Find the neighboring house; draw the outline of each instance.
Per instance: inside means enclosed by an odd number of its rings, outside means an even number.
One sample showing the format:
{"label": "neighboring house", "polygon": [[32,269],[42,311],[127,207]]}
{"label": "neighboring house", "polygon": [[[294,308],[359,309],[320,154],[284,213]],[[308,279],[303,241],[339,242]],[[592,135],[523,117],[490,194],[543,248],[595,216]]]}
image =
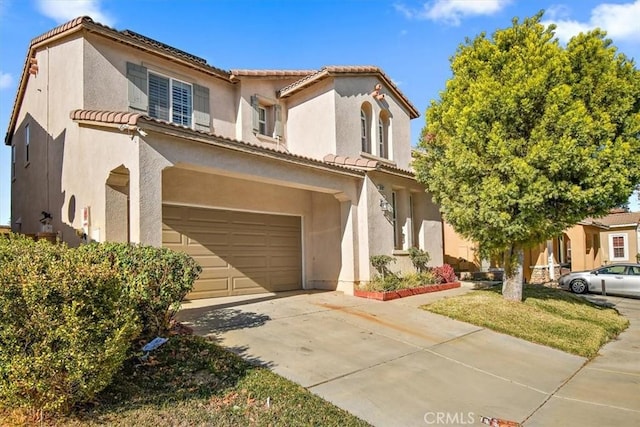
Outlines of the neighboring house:
{"label": "neighboring house", "polygon": [[411,172],[410,120],[418,117],[418,111],[381,69],[370,66],[333,66],[315,70],[220,70],[198,57],[128,30],[117,31],[83,16],[35,38],[30,44],[5,141],[12,149],[12,229],[24,233],[52,232],[73,246],[85,238],[98,241],[130,241],[182,250],[194,256],[204,269],[191,297],[196,298],[296,289],[338,289],[352,294],[354,283],[370,280],[374,273],[368,258],[379,253],[397,256],[397,268],[405,272],[412,268],[406,250],[413,245],[429,251],[433,265],[442,264],[442,225],[439,210]]}
{"label": "neighboring house", "polygon": [[[587,218],[569,229],[564,231],[562,235],[541,244],[525,249],[523,271],[525,280],[530,283],[543,283],[556,279],[564,272],[572,271],[591,270],[605,264],[617,262],[640,262],[637,258],[640,251],[640,212],[613,211],[610,215],[598,219]],[[448,223],[444,223],[444,243],[445,261],[455,266],[458,261],[458,269],[462,271],[474,271],[474,268],[482,268],[476,254],[477,244],[459,236]],[[462,260],[472,261],[474,265],[462,262]]]}

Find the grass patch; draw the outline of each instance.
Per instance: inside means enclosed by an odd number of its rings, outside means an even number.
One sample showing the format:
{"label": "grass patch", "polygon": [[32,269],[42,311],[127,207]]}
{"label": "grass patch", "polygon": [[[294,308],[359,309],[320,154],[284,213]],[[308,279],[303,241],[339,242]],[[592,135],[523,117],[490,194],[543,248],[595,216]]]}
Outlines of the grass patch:
{"label": "grass patch", "polygon": [[[90,405],[78,408],[68,417],[48,420],[44,424],[60,426],[160,426],[164,425],[267,426],[280,425],[367,426],[365,422],[265,368],[254,366],[211,342],[196,336],[173,336],[168,343],[158,349],[146,364],[140,365],[128,364],[111,385]],[[0,419],[11,417],[11,425],[30,425],[35,418],[6,413],[0,412]]]}
{"label": "grass patch", "polygon": [[596,356],[601,346],[627,328],[630,322],[613,309],[601,307],[568,292],[537,285],[524,285],[524,301],[520,303],[503,300],[500,287],[483,290],[478,290],[459,296],[439,300],[422,308],[429,311],[530,341],[589,358]]}

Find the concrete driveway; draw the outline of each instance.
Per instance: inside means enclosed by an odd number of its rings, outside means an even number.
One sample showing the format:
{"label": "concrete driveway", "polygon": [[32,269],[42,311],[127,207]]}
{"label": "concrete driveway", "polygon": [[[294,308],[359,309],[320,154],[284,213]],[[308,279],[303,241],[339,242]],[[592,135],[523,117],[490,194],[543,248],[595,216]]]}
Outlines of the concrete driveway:
{"label": "concrete driveway", "polygon": [[585,366],[586,359],[420,310],[419,306],[439,298],[469,291],[471,286],[466,284],[462,288],[386,302],[381,302],[346,296],[337,292],[303,292],[243,298],[222,298],[185,303],[179,315],[180,320],[191,325],[197,334],[209,336],[246,359],[262,364],[376,426],[480,425],[480,417],[494,417],[523,423],[527,426],[571,426],[638,425],[640,418],[640,300],[609,299],[631,317],[632,326],[619,340],[606,346],[600,356]]}

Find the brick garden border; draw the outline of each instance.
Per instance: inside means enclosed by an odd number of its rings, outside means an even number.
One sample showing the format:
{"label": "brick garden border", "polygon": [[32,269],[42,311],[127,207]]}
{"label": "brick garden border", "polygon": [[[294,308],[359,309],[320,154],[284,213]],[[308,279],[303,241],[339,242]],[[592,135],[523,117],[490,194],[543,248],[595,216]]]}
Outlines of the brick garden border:
{"label": "brick garden border", "polygon": [[461,282],[453,282],[449,283],[428,285],[414,288],[394,290],[392,291],[369,291],[354,289],[354,296],[364,298],[386,301],[421,294],[446,290],[461,287]]}

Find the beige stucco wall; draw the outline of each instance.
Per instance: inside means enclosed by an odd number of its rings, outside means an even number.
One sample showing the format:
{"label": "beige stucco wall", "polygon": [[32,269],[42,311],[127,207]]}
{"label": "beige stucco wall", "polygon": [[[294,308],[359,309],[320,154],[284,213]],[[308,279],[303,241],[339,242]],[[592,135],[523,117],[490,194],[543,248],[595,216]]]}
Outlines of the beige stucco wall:
{"label": "beige stucco wall", "polygon": [[[336,154],[357,157],[361,155],[361,133],[360,112],[363,102],[368,102],[372,105],[371,124],[371,138],[372,154],[378,156],[378,132],[377,123],[381,110],[387,110],[390,114],[389,146],[390,160],[394,161],[399,168],[408,169],[411,160],[410,123],[408,112],[399,103],[380,79],[374,76],[350,77],[335,77],[336,107],[336,115],[340,120],[336,120]],[[376,100],[371,94],[376,84],[383,84],[382,92],[386,97],[382,100]]]}
{"label": "beige stucco wall", "polygon": [[286,99],[286,140],[288,148],[291,152],[322,160],[325,155],[336,152],[336,123],[339,118],[336,113],[336,104],[335,93],[333,89],[333,82],[330,78],[314,85],[291,97]]}
{"label": "beige stucco wall", "polygon": [[[234,138],[255,144],[264,144],[268,146],[286,145],[288,140],[287,135],[286,126],[283,126],[284,134],[282,140],[278,141],[270,136],[259,135],[253,132],[253,109],[251,103],[251,97],[257,95],[273,105],[277,104],[281,104],[281,119],[283,124],[287,123],[287,112],[284,103],[277,98],[277,91],[283,87],[297,80],[300,77],[290,78],[281,78],[271,79],[246,77],[242,77],[237,91],[238,97],[236,102],[237,112],[237,121],[235,125],[236,133]],[[295,152],[290,147],[289,151]]]}
{"label": "beige stucco wall", "polygon": [[[414,271],[407,251],[412,242],[411,233],[416,233],[416,240],[420,248],[428,252],[431,256],[430,266],[443,265],[443,242],[441,218],[438,207],[431,202],[431,197],[425,193],[424,188],[414,180],[380,173],[373,172],[367,177],[363,193],[366,197],[366,206],[368,242],[368,252],[367,259],[373,255],[393,255],[398,261],[390,266],[393,271],[404,273]],[[401,247],[394,248],[392,214],[381,211],[380,202],[383,198],[391,204],[393,191],[396,193],[396,217],[398,232],[403,235]],[[409,213],[409,195],[413,199],[414,207],[413,225]],[[376,271],[369,265],[368,269],[370,278]]]}
{"label": "beige stucco wall", "polygon": [[236,118],[238,102],[238,93],[237,86],[231,83],[184,66],[177,65],[158,56],[119,44],[115,45],[101,37],[89,34],[84,43],[84,79],[86,89],[84,93],[84,109],[91,109],[121,111],[128,111],[129,107],[128,96],[128,86],[126,72],[126,63],[130,62],[147,67],[151,71],[189,83],[195,83],[209,88],[209,95],[212,132],[218,135],[236,139]]}
{"label": "beige stucco wall", "polygon": [[[69,111],[82,105],[83,82],[82,77],[82,39],[74,36],[36,51],[35,56],[39,69],[36,75],[28,75],[26,91],[17,116],[17,125],[11,141],[16,148],[16,179],[12,181],[11,224],[14,231],[33,234],[41,231],[40,217],[42,211],[50,212],[53,217],[52,224],[55,231],[63,228],[63,213],[59,209],[65,195],[60,180],[59,173],[63,160],[63,153],[68,141],[76,138],[77,129],[67,129]],[[30,164],[25,164],[25,128],[28,124],[30,135]],[[21,220],[21,226],[17,225],[15,220]]]}
{"label": "beige stucco wall", "polygon": [[[451,225],[443,221],[444,250],[445,262],[457,268],[467,267],[469,270],[478,268],[480,261],[478,251],[477,244],[457,234]],[[463,259],[468,262],[464,263],[459,260]]]}

